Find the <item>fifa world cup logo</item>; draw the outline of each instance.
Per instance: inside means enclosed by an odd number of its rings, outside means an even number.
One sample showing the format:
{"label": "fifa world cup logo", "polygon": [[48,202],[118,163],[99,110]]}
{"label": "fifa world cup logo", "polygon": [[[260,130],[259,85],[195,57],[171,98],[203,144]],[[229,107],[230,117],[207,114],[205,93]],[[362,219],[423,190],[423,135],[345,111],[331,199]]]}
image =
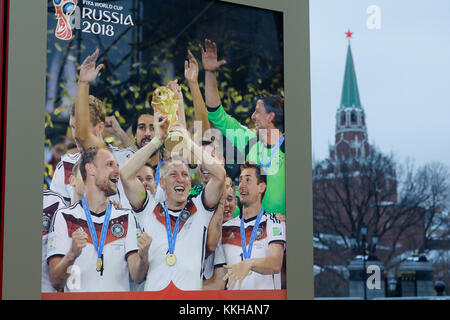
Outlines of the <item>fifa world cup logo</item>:
{"label": "fifa world cup logo", "polygon": [[57,18],[57,24],[55,32],[55,36],[59,39],[64,40],[70,40],[72,37],[72,31],[71,26],[69,21],[70,17],[74,12],[77,5],[77,0],[52,0],[55,8],[55,14]]}

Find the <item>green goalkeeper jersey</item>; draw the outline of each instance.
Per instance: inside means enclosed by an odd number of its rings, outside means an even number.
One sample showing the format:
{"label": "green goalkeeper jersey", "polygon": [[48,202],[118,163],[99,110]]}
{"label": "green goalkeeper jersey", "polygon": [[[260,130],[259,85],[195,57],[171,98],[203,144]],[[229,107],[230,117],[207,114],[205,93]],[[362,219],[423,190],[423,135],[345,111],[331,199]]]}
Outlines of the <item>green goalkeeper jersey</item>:
{"label": "green goalkeeper jersey", "polygon": [[[276,151],[269,166],[266,170],[267,176],[267,188],[262,203],[263,208],[266,212],[275,213],[280,213],[285,216],[285,154],[284,143],[277,150],[272,146],[268,146],[259,141],[255,132],[242,125],[235,119],[226,113],[222,105],[214,110],[208,107],[208,117],[211,122],[241,153],[245,155],[245,161],[253,162],[260,165],[263,152],[263,165],[268,164],[272,151]],[[238,164],[243,162],[238,159]]]}

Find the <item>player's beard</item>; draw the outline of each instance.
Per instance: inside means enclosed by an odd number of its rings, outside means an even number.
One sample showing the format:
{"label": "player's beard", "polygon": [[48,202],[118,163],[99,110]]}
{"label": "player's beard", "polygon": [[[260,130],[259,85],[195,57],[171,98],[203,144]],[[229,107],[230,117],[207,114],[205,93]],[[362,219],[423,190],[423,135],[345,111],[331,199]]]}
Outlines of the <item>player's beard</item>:
{"label": "player's beard", "polygon": [[[140,149],[150,142],[152,139],[151,137],[145,136],[139,143],[137,142],[135,143],[137,148]],[[158,149],[154,151],[149,158],[152,158],[158,153],[159,149]]]}
{"label": "player's beard", "polygon": [[103,191],[106,197],[108,197],[117,194],[118,190],[117,188],[117,184],[114,184],[111,180],[110,182],[110,177],[106,177],[102,180],[97,180],[96,182],[96,186],[97,186],[99,190]]}
{"label": "player's beard", "polygon": [[240,200],[243,207],[249,207],[252,205],[257,201],[257,197],[254,196],[256,195],[252,195],[249,190],[245,190],[246,194],[245,196],[241,195],[242,191],[240,191]]}
{"label": "player's beard", "polygon": [[146,137],[142,138],[138,145],[138,149],[141,149],[143,147],[152,140],[152,138],[148,136],[144,136]]}

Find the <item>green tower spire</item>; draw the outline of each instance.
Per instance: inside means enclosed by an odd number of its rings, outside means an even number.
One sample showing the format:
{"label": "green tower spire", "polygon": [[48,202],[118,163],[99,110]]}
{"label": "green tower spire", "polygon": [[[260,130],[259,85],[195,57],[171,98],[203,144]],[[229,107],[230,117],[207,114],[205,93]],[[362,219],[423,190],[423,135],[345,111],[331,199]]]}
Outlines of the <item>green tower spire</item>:
{"label": "green tower spire", "polygon": [[339,109],[350,108],[357,108],[362,109],[359,93],[356,75],[352,54],[350,43],[350,38],[349,40],[346,63],[343,86],[340,107]]}

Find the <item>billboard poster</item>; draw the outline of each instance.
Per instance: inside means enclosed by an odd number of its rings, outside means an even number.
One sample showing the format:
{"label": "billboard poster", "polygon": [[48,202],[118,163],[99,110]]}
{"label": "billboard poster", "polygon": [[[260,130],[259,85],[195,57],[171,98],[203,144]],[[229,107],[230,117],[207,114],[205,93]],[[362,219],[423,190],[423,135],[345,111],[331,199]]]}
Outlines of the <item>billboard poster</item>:
{"label": "billboard poster", "polygon": [[284,79],[284,29],[282,12],[218,1],[200,0],[137,0],[127,1],[49,0],[47,7],[47,58],[43,192],[42,266],[42,299],[112,298],[152,299],[286,299],[286,231]]}

